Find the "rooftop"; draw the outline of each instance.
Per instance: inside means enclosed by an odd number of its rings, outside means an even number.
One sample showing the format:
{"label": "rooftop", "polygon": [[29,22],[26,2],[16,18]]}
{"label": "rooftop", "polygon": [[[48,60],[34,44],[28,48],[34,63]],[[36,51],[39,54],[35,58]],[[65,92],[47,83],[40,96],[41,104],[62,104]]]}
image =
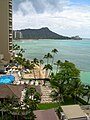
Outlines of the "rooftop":
{"label": "rooftop", "polygon": [[65,106],[61,106],[62,109],[64,113],[66,118],[69,120],[77,118],[80,120],[82,118],[86,118],[86,116],[82,109],[81,109],[79,105],[69,105]]}
{"label": "rooftop", "polygon": [[38,110],[34,111],[35,116],[36,114],[36,119],[34,120],[59,120],[59,119],[54,109],[50,109],[46,110]]}
{"label": "rooftop", "polygon": [[7,98],[8,96],[11,97],[14,95],[18,98],[21,98],[21,91],[23,90],[23,86],[12,85],[2,84],[0,86],[0,98]]}

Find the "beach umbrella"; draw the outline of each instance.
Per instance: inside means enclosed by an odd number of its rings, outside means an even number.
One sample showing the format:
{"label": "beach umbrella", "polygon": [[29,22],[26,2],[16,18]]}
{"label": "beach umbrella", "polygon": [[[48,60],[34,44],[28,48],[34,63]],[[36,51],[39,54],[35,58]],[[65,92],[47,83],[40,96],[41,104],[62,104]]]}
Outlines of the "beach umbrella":
{"label": "beach umbrella", "polygon": [[16,66],[12,66],[12,69],[17,69],[17,67]]}

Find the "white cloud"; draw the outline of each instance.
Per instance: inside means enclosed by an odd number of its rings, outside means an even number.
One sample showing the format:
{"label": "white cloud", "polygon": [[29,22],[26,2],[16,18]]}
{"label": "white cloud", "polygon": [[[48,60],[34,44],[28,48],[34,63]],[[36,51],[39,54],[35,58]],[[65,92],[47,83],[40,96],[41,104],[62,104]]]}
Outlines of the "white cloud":
{"label": "white cloud", "polygon": [[[86,37],[90,35],[90,6],[80,6],[70,5],[70,2],[67,3],[67,0],[62,3],[60,1],[62,0],[58,0],[59,2],[58,10],[51,10],[54,9],[52,5],[49,2],[48,5],[44,1],[43,5],[44,7],[44,11],[38,14],[35,8],[31,2],[27,0],[26,2],[22,2],[19,6],[19,7],[18,11],[14,12],[13,17],[13,21],[14,29],[34,28],[48,27],[53,31],[57,32],[57,33],[71,36],[73,35],[77,35],[77,34],[83,37]],[[84,31],[85,29],[85,33]],[[62,8],[59,8],[60,7]]]}

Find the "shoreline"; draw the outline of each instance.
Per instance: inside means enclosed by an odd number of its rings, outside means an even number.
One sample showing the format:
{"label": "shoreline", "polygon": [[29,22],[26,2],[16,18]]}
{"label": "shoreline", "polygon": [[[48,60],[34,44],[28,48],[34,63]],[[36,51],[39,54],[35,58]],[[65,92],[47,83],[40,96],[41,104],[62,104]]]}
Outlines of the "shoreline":
{"label": "shoreline", "polygon": [[[37,40],[35,44],[34,45],[34,41],[30,39],[30,41],[28,40],[24,41],[23,39],[23,42],[19,40],[20,41],[15,41],[14,43],[19,45],[25,49],[26,50],[25,54],[25,58],[29,59],[33,59],[35,57],[39,59],[41,59],[46,52],[47,54],[49,50],[50,52],[52,48],[54,48],[58,49],[59,53],[58,51],[58,56],[56,55],[55,59],[58,60],[58,59],[63,60],[67,59],[68,60],[72,62],[77,66],[78,66],[78,68],[81,72],[83,71],[87,72],[85,71],[89,72],[90,70],[90,66],[89,62],[90,56],[90,52],[87,51],[90,51],[90,40],[84,39],[80,41],[74,40],[70,41],[72,40],[67,40],[63,41],[65,40],[60,41],[56,40],[57,41],[53,40],[47,40],[49,41],[43,40]],[[87,80],[87,79],[85,78],[84,80],[86,84]],[[35,52],[35,56],[34,54]]]}
{"label": "shoreline", "polygon": [[73,40],[71,41],[75,40],[78,41],[79,40],[83,40],[83,38],[81,39],[71,39],[73,38],[67,39],[65,39],[61,38],[63,39],[55,38],[25,38],[27,39],[23,38],[18,38],[20,39],[12,39],[16,41],[27,40],[47,40],[45,41],[50,40]]}

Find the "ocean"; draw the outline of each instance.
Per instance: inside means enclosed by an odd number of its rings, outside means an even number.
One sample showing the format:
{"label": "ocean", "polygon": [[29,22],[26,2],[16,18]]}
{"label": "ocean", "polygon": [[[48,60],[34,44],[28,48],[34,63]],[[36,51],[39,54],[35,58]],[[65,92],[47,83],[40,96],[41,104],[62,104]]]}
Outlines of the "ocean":
{"label": "ocean", "polygon": [[19,45],[25,50],[24,57],[30,59],[36,58],[41,59],[45,56],[44,55],[51,51],[51,50],[55,48],[59,51],[58,52],[55,57],[55,60],[59,60],[59,59],[63,61],[66,60],[67,60],[74,63],[81,72],[80,77],[82,82],[86,84],[90,84],[90,39],[74,40],[50,40],[46,39],[40,40],[36,39],[38,40],[33,40],[29,39],[31,40],[14,40],[14,43]]}

